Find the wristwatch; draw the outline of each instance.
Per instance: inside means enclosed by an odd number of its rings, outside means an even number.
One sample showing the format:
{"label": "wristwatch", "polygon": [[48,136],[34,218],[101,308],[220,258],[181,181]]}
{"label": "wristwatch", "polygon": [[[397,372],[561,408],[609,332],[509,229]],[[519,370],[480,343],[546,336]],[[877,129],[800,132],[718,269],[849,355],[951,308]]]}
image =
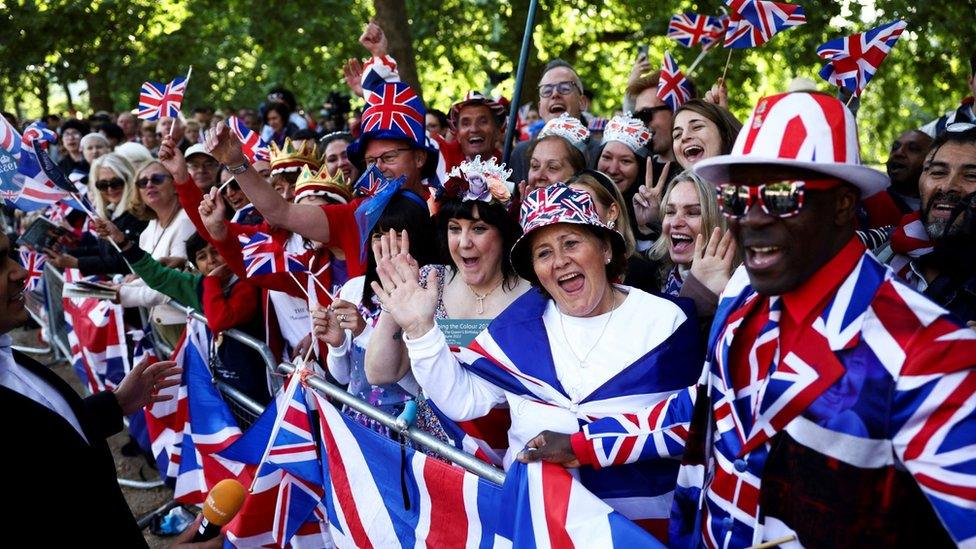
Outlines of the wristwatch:
{"label": "wristwatch", "polygon": [[230,173],[235,175],[239,175],[245,172],[250,165],[246,158],[240,164],[236,165],[225,165],[225,167]]}

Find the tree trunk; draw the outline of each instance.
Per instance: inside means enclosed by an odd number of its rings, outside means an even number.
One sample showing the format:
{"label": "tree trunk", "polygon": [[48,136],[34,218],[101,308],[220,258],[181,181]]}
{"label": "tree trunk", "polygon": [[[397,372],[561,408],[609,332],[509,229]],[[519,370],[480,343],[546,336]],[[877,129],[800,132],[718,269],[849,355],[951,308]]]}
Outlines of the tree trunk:
{"label": "tree trunk", "polygon": [[402,80],[411,86],[422,100],[422,91],[417,71],[416,62],[408,20],[408,15],[405,0],[372,0],[376,11],[376,22],[383,30],[388,40],[390,54],[396,59],[400,76]]}
{"label": "tree trunk", "polygon": [[67,108],[68,112],[73,114],[75,111],[75,107],[73,98],[71,93],[70,88],[67,82],[62,82],[63,89],[66,96]]}
{"label": "tree trunk", "polygon": [[113,106],[108,81],[103,72],[93,73],[87,74],[85,78],[88,85],[89,101],[89,107],[92,112],[103,111],[113,111]]}
{"label": "tree trunk", "polygon": [[47,75],[43,74],[38,74],[37,95],[43,109],[43,113],[45,116],[50,113],[50,104],[49,81]]}

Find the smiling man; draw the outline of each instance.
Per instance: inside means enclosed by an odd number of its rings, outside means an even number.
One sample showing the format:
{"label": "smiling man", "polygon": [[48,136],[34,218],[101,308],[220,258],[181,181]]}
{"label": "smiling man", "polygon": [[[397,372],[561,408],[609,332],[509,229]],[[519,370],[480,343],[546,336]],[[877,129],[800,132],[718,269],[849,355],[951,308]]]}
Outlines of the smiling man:
{"label": "smiling man", "polygon": [[958,123],[950,126],[933,143],[925,159],[918,185],[921,203],[920,211],[907,216],[892,234],[890,250],[898,254],[891,257],[889,264],[910,285],[966,321],[976,321],[976,124]]}
{"label": "smiling man", "polygon": [[668,404],[628,416],[600,419],[567,441],[547,431],[529,443],[531,458],[600,467],[682,454],[682,466],[672,508],[669,545],[743,547],[766,543],[786,547],[964,545],[976,542],[976,513],[970,492],[976,481],[970,449],[975,443],[976,334],[939,306],[902,284],[854,237],[858,201],[886,189],[887,177],[860,164],[856,125],[849,109],[828,95],[798,92],[762,98],[729,153],[697,163],[695,172],[719,186],[720,205],[746,258],[721,296],[711,333],[706,365],[696,390],[677,394]]}

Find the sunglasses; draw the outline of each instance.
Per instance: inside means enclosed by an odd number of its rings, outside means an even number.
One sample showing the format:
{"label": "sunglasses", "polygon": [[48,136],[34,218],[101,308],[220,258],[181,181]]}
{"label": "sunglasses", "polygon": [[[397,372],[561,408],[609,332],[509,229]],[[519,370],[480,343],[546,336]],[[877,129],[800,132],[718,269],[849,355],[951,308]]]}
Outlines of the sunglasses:
{"label": "sunglasses", "polygon": [[643,122],[645,126],[649,126],[656,113],[660,111],[671,111],[670,107],[666,105],[661,105],[663,106],[649,107],[641,109],[633,113],[633,117]]}
{"label": "sunglasses", "polygon": [[140,178],[136,180],[137,187],[141,188],[145,188],[151,183],[155,186],[160,186],[171,178],[171,176],[167,174],[154,174],[149,176]]}
{"label": "sunglasses", "polygon": [[572,81],[564,81],[553,84],[539,85],[539,95],[543,98],[548,98],[552,96],[554,92],[558,92],[559,95],[566,96],[572,93],[574,89],[579,89],[576,83]]}
{"label": "sunglasses", "polygon": [[239,183],[232,177],[226,181],[219,189],[221,193],[225,193],[228,191],[240,192],[240,188]]}
{"label": "sunglasses", "polygon": [[117,177],[110,179],[106,180],[102,180],[96,181],[94,185],[97,190],[102,192],[106,191],[110,189],[122,189],[125,185],[125,181],[121,178]]}
{"label": "sunglasses", "polygon": [[797,215],[803,207],[805,190],[822,190],[831,188],[837,185],[837,180],[816,180],[804,181],[796,180],[794,181],[782,181],[758,185],[722,184],[717,186],[718,196],[718,202],[723,214],[728,218],[739,219],[745,217],[752,205],[758,203],[764,213],[773,217],[786,218]]}

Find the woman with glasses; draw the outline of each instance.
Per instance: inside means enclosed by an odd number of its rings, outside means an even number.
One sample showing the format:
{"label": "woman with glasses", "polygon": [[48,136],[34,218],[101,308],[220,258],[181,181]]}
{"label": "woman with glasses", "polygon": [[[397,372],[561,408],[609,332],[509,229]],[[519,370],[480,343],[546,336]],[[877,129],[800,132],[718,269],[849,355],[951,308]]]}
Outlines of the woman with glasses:
{"label": "woman with glasses", "polygon": [[735,242],[720,211],[714,186],[706,182],[693,172],[685,171],[674,178],[667,186],[662,201],[662,233],[649,252],[651,259],[659,263],[660,268],[661,292],[674,297],[688,297],[694,300],[699,319],[708,318],[714,314],[718,301],[718,297],[730,279],[732,273],[741,261],[738,257]]}
{"label": "woman with glasses", "polygon": [[[140,235],[147,225],[147,221],[137,216],[141,204],[135,184],[135,171],[131,164],[120,154],[110,153],[95,159],[91,166],[88,185],[88,194],[98,217],[110,220],[121,230],[127,240],[138,241]],[[78,246],[62,254],[55,250],[47,250],[49,261],[59,269],[78,268],[83,276],[122,273],[131,272],[122,257],[116,250],[105,242],[95,240],[88,232]]]}
{"label": "woman with glasses", "polygon": [[[150,220],[138,238],[138,246],[153,258],[168,266],[181,268],[187,262],[186,240],[197,231],[181,206],[176,193],[172,174],[158,161],[153,161],[144,166],[137,174],[135,182],[142,205],[142,215]],[[141,280],[119,286],[119,300],[124,307],[151,307],[150,318],[157,333],[169,344],[175,347],[185,324],[185,313],[166,305],[170,298],[146,286]],[[128,240],[120,247],[124,250],[137,243]],[[98,221],[98,225],[112,223],[109,221]]]}

